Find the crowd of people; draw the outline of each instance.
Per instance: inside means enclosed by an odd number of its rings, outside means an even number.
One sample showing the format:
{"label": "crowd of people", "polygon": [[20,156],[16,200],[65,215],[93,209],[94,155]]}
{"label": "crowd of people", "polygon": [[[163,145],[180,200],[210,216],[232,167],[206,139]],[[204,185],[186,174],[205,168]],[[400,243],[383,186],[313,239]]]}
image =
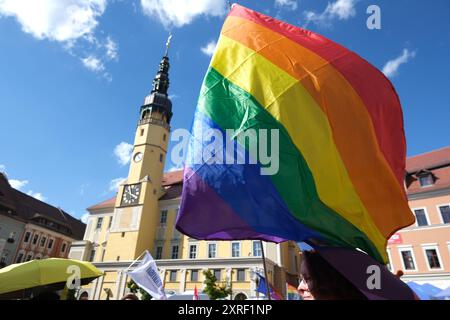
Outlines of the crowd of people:
{"label": "crowd of people", "polygon": [[[317,251],[303,251],[299,279],[298,293],[302,300],[367,300],[367,297],[347,279],[324,259]],[[60,296],[55,292],[44,292],[35,296],[33,300],[59,300]],[[128,293],[119,300],[140,300],[138,296],[132,293]],[[83,292],[78,298],[78,300],[89,300],[88,292]],[[399,279],[404,273],[400,271],[396,275]]]}

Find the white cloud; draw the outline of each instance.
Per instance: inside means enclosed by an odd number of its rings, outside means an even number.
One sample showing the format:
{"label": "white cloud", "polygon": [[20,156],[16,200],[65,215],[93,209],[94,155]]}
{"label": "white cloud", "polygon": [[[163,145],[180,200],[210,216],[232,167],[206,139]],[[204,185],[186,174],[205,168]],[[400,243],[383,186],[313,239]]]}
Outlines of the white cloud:
{"label": "white cloud", "polygon": [[101,60],[94,56],[89,56],[81,60],[82,62],[85,67],[89,70],[96,72],[100,72],[105,70],[104,64],[103,64]]}
{"label": "white cloud", "polygon": [[382,72],[388,77],[394,77],[398,74],[398,70],[401,65],[405,64],[416,56],[416,52],[412,50],[412,52],[407,49],[403,49],[403,51],[401,55],[394,59],[387,62],[384,66]]}
{"label": "white cloud", "polygon": [[131,154],[133,149],[133,145],[130,144],[125,142],[122,142],[116,146],[114,150],[114,155],[116,156],[118,163],[122,165],[126,165],[130,162],[131,158]]}
{"label": "white cloud", "polygon": [[22,180],[10,179],[9,182],[12,188],[19,190],[20,190],[28,184],[30,182],[27,180]]}
{"label": "white cloud", "polygon": [[118,178],[111,180],[109,184],[109,191],[113,192],[117,192],[117,191],[119,187],[126,179],[127,178]]}
{"label": "white cloud", "polygon": [[328,4],[326,8],[322,13],[318,13],[311,11],[305,11],[304,13],[306,21],[306,25],[312,22],[320,26],[327,27],[331,26],[331,22],[335,19],[342,20],[346,20],[356,15],[355,5],[358,0],[337,0]]}
{"label": "white cloud", "polygon": [[275,6],[281,8],[285,8],[294,11],[298,8],[298,4],[296,0],[275,0]]}
{"label": "white cloud", "polygon": [[[12,188],[22,191],[22,190],[25,186],[29,184],[29,181],[27,180],[7,179]],[[41,201],[45,201],[47,199],[41,194],[43,193],[35,192],[31,190],[30,189],[27,193],[27,194]],[[2,165],[0,165],[0,171],[6,171],[6,166]],[[1,3],[2,0],[0,0],[0,5]]]}
{"label": "white cloud", "polygon": [[33,197],[41,201],[45,201],[46,200],[46,196],[45,198],[41,193],[32,191],[33,190],[31,190],[27,192],[28,195]]}
{"label": "white cloud", "polygon": [[86,213],[82,215],[80,219],[82,222],[86,224],[88,222],[89,214],[90,213]]}
{"label": "white cloud", "polygon": [[226,0],[169,0],[141,0],[141,6],[145,14],[150,17],[158,19],[166,28],[173,26],[178,27],[189,24],[197,17],[201,15],[208,16],[223,16],[227,10]]}
{"label": "white cloud", "polygon": [[107,57],[111,60],[118,60],[118,46],[116,42],[109,37],[108,37],[105,45],[106,53]]}
{"label": "white cloud", "polygon": [[[80,60],[87,69],[94,72],[101,72],[106,69],[103,61],[118,61],[118,45],[109,36],[105,39],[103,35],[98,39],[95,32],[99,24],[99,19],[104,13],[109,0],[0,0],[0,16],[13,17],[17,20],[23,31],[40,40],[47,40],[59,42],[68,53]],[[112,77],[106,71],[102,74],[106,80],[111,81]]]}
{"label": "white cloud", "polygon": [[27,0],[0,0],[0,15],[15,17],[20,24],[23,31],[30,34],[39,39],[48,39],[63,42],[73,40],[91,34],[98,24],[97,20],[105,11],[107,0],[35,0],[31,1]]}
{"label": "white cloud", "polygon": [[178,171],[184,169],[184,164],[179,164],[181,165],[175,165],[169,168],[167,172],[171,172]]}
{"label": "white cloud", "polygon": [[216,50],[217,42],[213,40],[214,41],[211,41],[205,46],[201,48],[201,50],[204,54],[208,56],[212,56]]}

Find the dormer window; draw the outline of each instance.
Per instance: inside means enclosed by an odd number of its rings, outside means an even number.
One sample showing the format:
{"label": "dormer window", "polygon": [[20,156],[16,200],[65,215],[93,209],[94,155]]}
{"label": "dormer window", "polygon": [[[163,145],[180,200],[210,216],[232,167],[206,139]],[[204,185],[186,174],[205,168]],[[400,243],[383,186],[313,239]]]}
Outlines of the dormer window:
{"label": "dormer window", "polygon": [[8,243],[13,243],[15,242],[16,232],[11,232],[8,239],[7,240]]}
{"label": "dormer window", "polygon": [[432,173],[430,172],[422,172],[418,174],[417,175],[418,179],[421,186],[422,187],[432,186],[435,182],[435,179]]}

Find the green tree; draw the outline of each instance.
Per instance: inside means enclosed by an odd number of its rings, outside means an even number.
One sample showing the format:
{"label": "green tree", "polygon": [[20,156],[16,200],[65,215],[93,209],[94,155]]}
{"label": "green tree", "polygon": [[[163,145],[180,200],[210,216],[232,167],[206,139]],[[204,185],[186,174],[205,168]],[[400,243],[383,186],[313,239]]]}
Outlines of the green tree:
{"label": "green tree", "polygon": [[211,270],[207,270],[203,272],[205,279],[204,283],[206,287],[205,286],[204,292],[208,295],[211,300],[215,300],[219,299],[224,298],[231,294],[232,292],[231,288],[226,286],[226,284],[219,285],[217,282],[217,279],[214,274]]}
{"label": "green tree", "polygon": [[129,288],[131,293],[136,294],[139,292],[141,295],[141,300],[152,300],[152,296],[142,289],[132,280],[130,280],[127,284],[127,288]]}

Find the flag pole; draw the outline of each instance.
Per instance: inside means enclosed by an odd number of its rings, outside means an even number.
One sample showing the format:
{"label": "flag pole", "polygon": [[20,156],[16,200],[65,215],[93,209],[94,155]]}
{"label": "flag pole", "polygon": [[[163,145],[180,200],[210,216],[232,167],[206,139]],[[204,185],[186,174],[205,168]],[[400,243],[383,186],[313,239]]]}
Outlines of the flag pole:
{"label": "flag pole", "polygon": [[262,240],[260,240],[261,251],[262,255],[263,265],[266,282],[266,294],[268,298],[268,300],[271,300],[270,289],[269,280],[268,278],[266,265],[264,249]]}
{"label": "flag pole", "polygon": [[130,265],[131,266],[129,266],[124,270],[121,272],[126,273],[141,257],[148,251],[146,250],[140,254]]}

